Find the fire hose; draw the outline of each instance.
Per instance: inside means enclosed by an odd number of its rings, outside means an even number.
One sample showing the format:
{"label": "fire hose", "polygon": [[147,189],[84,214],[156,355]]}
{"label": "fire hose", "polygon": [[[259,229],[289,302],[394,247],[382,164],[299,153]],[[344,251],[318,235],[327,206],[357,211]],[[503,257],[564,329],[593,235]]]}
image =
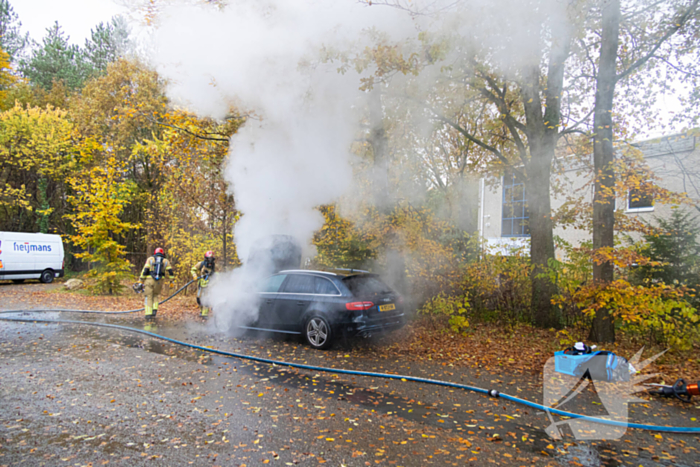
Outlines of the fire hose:
{"label": "fire hose", "polygon": [[[138,308],[140,309],[135,309],[123,311],[111,311],[89,310],[65,309],[38,309],[6,310],[0,310],[0,314],[32,312],[65,312],[78,313],[101,314],[126,314],[144,311],[145,308]],[[188,282],[174,293],[159,303],[162,305],[183,291],[188,286],[202,277],[199,277]]]}
{"label": "fire hose", "polygon": [[[524,399],[502,393],[495,389],[486,389],[452,382],[412,376],[323,367],[270,359],[205,347],[182,341],[147,331],[114,324],[73,320],[53,320],[45,319],[0,317],[2,321],[34,323],[70,324],[87,325],[108,328],[137,333],[189,348],[227,357],[286,367],[336,374],[341,374],[379,378],[428,384],[459,389],[506,400],[548,413],[557,415],[606,425],[660,432],[675,433],[700,433],[700,427],[677,427],[639,424],[588,416],[552,408]],[[131,310],[123,312],[103,312],[92,310],[54,310],[41,309],[37,310],[5,310],[0,312],[4,314],[25,312],[73,311],[81,313],[101,313],[106,314],[138,312],[142,310]],[[178,294],[190,283],[173,294],[169,299]]]}

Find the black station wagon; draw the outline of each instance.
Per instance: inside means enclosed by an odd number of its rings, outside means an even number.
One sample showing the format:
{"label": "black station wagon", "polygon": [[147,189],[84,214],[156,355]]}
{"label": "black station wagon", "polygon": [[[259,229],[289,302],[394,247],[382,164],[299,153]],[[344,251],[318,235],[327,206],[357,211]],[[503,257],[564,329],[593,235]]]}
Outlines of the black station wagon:
{"label": "black station wagon", "polygon": [[269,277],[260,294],[261,298],[258,318],[256,322],[244,327],[250,329],[302,335],[311,346],[318,349],[328,349],[338,337],[370,336],[400,328],[404,323],[403,299],[376,275],[354,270],[332,272],[305,270],[285,270]]}

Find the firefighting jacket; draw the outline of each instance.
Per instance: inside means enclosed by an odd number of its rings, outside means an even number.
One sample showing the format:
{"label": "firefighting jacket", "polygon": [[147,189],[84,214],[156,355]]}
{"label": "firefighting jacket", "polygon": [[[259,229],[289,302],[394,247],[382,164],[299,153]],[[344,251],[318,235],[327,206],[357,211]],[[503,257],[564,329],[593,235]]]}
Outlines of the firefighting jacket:
{"label": "firefighting jacket", "polygon": [[140,278],[142,280],[150,276],[155,280],[159,280],[166,276],[166,271],[172,279],[175,276],[169,261],[164,257],[157,255],[148,258],[141,273]]}
{"label": "firefighting jacket", "polygon": [[191,270],[192,275],[195,279],[200,276],[207,277],[211,276],[215,269],[215,265],[213,261],[208,263],[205,261],[201,261],[194,265]]}

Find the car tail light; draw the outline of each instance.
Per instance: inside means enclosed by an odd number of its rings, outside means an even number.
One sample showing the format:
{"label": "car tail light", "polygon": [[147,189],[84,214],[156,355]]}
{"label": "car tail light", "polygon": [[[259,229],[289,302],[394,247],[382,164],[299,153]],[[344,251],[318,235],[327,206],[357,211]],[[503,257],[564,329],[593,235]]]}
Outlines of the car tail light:
{"label": "car tail light", "polygon": [[350,302],[345,305],[347,310],[352,311],[366,310],[371,308],[374,306],[374,302],[364,301],[362,302]]}

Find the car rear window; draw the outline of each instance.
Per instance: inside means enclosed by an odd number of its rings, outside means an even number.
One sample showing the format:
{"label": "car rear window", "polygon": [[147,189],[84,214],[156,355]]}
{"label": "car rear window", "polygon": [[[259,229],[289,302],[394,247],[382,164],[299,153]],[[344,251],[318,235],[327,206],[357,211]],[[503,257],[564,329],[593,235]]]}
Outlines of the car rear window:
{"label": "car rear window", "polygon": [[360,296],[374,294],[383,294],[392,292],[391,288],[383,282],[378,277],[372,276],[353,276],[343,279],[344,284],[346,285],[353,295]]}
{"label": "car rear window", "polygon": [[315,294],[335,295],[339,295],[339,292],[335,286],[327,279],[316,277],[314,278],[315,288]]}

